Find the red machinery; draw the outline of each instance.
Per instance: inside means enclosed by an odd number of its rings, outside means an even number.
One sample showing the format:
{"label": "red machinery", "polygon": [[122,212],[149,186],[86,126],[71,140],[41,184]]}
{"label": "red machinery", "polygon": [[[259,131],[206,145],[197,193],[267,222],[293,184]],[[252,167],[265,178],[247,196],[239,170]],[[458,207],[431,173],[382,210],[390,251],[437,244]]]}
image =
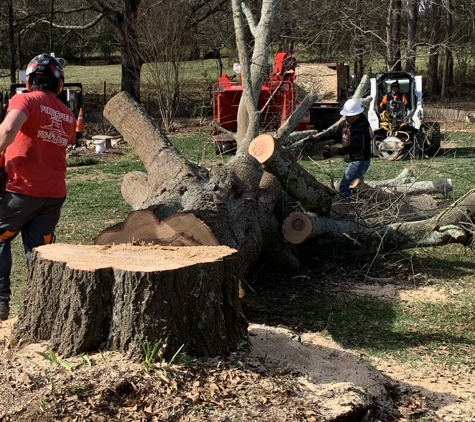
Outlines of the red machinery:
{"label": "red machinery", "polygon": [[[257,108],[261,113],[260,123],[263,130],[274,130],[287,120],[299,103],[294,97],[294,87],[296,60],[292,53],[278,52],[275,58],[272,73],[266,77],[259,96]],[[229,132],[237,132],[237,113],[242,93],[241,75],[239,73],[239,81],[234,82],[232,77],[222,73],[212,90],[213,110],[213,121]],[[212,136],[217,154],[233,151],[236,147],[236,142],[232,137],[215,130]],[[294,130],[305,130],[314,128],[310,123],[310,114],[309,112]]]}

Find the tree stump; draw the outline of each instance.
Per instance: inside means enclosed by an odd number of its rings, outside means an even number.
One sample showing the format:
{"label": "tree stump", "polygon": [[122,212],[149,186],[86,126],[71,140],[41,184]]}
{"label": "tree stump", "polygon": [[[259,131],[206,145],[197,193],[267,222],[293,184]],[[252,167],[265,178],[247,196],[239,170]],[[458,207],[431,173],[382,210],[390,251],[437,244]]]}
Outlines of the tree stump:
{"label": "tree stump", "polygon": [[159,341],[163,343],[162,351],[165,358],[169,360],[184,344],[184,350],[192,356],[213,356],[237,350],[239,346],[248,341],[246,320],[241,311],[238,286],[237,251],[225,246],[206,246],[176,247],[119,245],[91,246],[52,244],[39,247],[34,251],[25,298],[12,334],[15,339],[27,343],[49,340],[53,349],[65,357],[96,351],[103,347],[121,352],[131,359],[143,358],[142,343],[147,342],[152,346]]}

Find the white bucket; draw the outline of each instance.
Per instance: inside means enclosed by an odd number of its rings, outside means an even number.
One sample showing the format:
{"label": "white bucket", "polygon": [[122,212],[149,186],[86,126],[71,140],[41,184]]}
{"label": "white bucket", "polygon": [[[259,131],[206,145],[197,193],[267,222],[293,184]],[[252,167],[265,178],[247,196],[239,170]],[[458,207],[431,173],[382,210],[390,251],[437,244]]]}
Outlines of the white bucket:
{"label": "white bucket", "polygon": [[94,142],[95,148],[95,152],[98,153],[104,153],[106,148],[106,144],[105,140],[95,140]]}

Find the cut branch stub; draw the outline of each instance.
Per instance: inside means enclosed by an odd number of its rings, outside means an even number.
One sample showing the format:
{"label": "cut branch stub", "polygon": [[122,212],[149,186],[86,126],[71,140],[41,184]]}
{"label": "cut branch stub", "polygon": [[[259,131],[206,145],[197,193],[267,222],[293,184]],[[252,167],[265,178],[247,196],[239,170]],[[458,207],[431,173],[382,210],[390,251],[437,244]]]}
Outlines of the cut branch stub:
{"label": "cut branch stub", "polygon": [[359,232],[362,228],[361,224],[347,220],[336,220],[325,217],[320,217],[311,213],[293,212],[284,220],[283,227],[283,233],[285,240],[293,244],[301,244],[307,240],[318,236],[329,237],[337,237],[342,235],[342,233],[353,232]]}
{"label": "cut branch stub", "polygon": [[300,244],[309,238],[313,230],[313,226],[310,218],[304,213],[299,212],[295,212],[290,214],[288,218],[284,220],[283,227],[283,231],[284,239],[289,242],[293,244]]}
{"label": "cut branch stub", "polygon": [[271,135],[264,134],[255,138],[249,145],[249,154],[256,158],[263,166],[266,171],[277,177],[286,192],[295,199],[299,201],[300,205],[306,210],[318,213],[325,213],[329,212],[331,208],[332,198],[335,194],[333,190],[319,182],[296,162],[274,139]]}
{"label": "cut branch stub", "polygon": [[129,358],[143,359],[141,344],[147,341],[153,345],[160,341],[165,359],[169,359],[184,345],[184,350],[192,356],[213,356],[238,350],[240,344],[247,341],[247,323],[243,315],[239,298],[238,262],[237,251],[225,246],[203,247],[119,246],[95,246],[52,244],[36,248],[33,255],[27,292],[12,333],[13,338],[26,343],[47,341],[58,354],[68,357],[82,353],[95,352],[101,347],[122,352]]}
{"label": "cut branch stub", "polygon": [[172,246],[197,246],[201,245],[210,246],[218,246],[219,243],[210,229],[204,222],[200,220],[190,213],[176,213],[160,222],[151,211],[141,210],[131,212],[120,226],[109,228],[101,232],[94,240],[94,244],[98,245],[127,244],[125,243],[138,244]]}

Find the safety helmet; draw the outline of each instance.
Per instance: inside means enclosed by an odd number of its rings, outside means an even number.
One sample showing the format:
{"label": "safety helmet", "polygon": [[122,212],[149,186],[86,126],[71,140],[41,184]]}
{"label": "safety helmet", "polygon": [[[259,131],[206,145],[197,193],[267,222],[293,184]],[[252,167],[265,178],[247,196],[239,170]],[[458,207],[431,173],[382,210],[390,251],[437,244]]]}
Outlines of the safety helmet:
{"label": "safety helmet", "polygon": [[64,72],[62,67],[55,57],[47,54],[40,54],[32,59],[28,65],[26,71],[26,86],[29,92],[34,81],[34,80],[47,81],[54,87],[57,96],[61,92],[64,81]]}
{"label": "safety helmet", "polygon": [[399,90],[400,86],[398,81],[396,81],[392,83],[390,87],[393,88],[393,87],[397,87]]}
{"label": "safety helmet", "polygon": [[343,116],[355,116],[362,113],[364,110],[359,100],[355,99],[351,99],[347,101],[346,101],[340,113]]}

